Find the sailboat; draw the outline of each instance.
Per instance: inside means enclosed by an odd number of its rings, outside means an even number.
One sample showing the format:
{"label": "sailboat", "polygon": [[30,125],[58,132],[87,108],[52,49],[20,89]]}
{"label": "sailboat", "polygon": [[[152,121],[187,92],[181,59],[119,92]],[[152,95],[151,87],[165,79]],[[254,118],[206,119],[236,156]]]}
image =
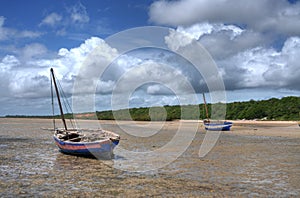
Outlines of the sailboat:
{"label": "sailboat", "polygon": [[97,130],[89,130],[69,129],[66,123],[62,105],[60,97],[59,89],[57,85],[57,81],[54,74],[53,68],[50,69],[51,77],[51,87],[52,105],[54,105],[53,100],[54,95],[53,92],[53,86],[54,86],[56,94],[61,116],[61,118],[64,128],[60,129],[55,127],[55,119],[54,122],[54,134],[53,136],[55,143],[58,147],[60,152],[73,155],[90,157],[101,158],[113,158],[113,150],[118,144],[120,140],[120,136],[113,132],[101,129]]}
{"label": "sailboat", "polygon": [[205,95],[203,92],[203,97],[205,110],[206,114],[206,119],[202,121],[206,130],[215,131],[229,131],[231,127],[233,124],[232,122],[224,121],[213,121],[209,119],[208,110],[205,97]]}

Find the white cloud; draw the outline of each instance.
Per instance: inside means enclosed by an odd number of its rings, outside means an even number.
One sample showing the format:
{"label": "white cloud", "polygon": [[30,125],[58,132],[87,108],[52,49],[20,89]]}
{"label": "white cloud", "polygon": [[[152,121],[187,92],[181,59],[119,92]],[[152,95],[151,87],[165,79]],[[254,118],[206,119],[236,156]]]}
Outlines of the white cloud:
{"label": "white cloud", "polygon": [[19,30],[11,28],[8,28],[4,26],[5,24],[5,17],[1,16],[0,17],[0,41],[2,41],[12,39],[32,38],[36,38],[42,35],[42,33],[40,32],[25,30]]}
{"label": "white cloud", "polygon": [[[61,48],[58,53],[59,57],[59,58],[54,60],[54,65],[55,65],[60,69],[60,73],[69,78],[70,79],[78,73],[75,72],[78,72],[80,68],[84,67],[86,63],[84,63],[85,61],[91,63],[96,61],[98,57],[90,56],[91,52],[96,51],[94,50],[100,51],[101,55],[99,55],[99,59],[102,57],[107,58],[111,55],[111,51],[114,50],[108,46],[105,42],[105,41],[97,37],[92,37],[83,42],[79,47],[73,48],[69,50],[65,48]],[[89,71],[85,70],[85,72],[90,73],[94,73]]]}
{"label": "white cloud", "polygon": [[[237,82],[237,86],[235,87],[244,88],[251,88],[267,86],[268,85],[262,75],[270,66],[269,64],[273,62],[279,54],[273,49],[266,49],[258,47],[257,47],[240,53],[226,60],[225,59],[227,65],[232,64],[234,68],[238,68],[243,69],[244,73],[239,73],[240,79],[239,77],[240,82]],[[230,75],[235,75],[235,73],[226,73],[230,78]],[[225,65],[225,70],[226,70],[226,66]]]}
{"label": "white cloud", "polygon": [[169,49],[171,49],[173,51],[177,51],[180,47],[184,47],[192,43],[195,39],[194,37],[193,39],[193,35],[189,36],[186,34],[180,32],[174,31],[176,30],[171,29],[169,35],[165,37],[165,41]]}
{"label": "white cloud", "polygon": [[16,57],[12,55],[6,55],[0,63],[0,78],[1,78],[0,82],[1,84],[0,88],[1,92],[1,97],[10,97],[10,100],[13,100],[13,98],[28,98],[44,97],[46,93],[45,84],[49,85],[47,77],[38,75],[39,69],[26,67],[23,62]]}
{"label": "white cloud", "polygon": [[73,23],[77,24],[80,23],[78,24],[84,23],[88,23],[90,19],[87,12],[85,7],[79,2],[80,3],[78,3],[73,6],[69,8],[70,16]]}
{"label": "white cloud", "polygon": [[[93,87],[98,83],[101,88],[101,93],[111,92],[112,86],[116,83],[112,81],[99,81],[98,71],[109,62],[114,57],[118,55],[117,51],[106,44],[104,40],[96,37],[91,37],[79,46],[71,49],[62,48],[58,51],[56,56],[49,56],[49,51],[42,45],[38,43],[29,44],[23,48],[17,50],[14,55],[5,55],[0,62],[0,93],[1,103],[6,105],[1,105],[1,115],[6,114],[45,114],[49,109],[50,114],[50,67],[54,68],[55,74],[64,90],[66,96],[70,97],[73,91],[74,82],[82,83],[81,90],[75,90],[82,95],[84,100],[84,93],[92,93],[95,91]],[[82,102],[83,111],[87,110]]]}
{"label": "white cloud", "polygon": [[[294,4],[288,4],[288,1],[284,1],[282,4],[277,6],[272,15],[268,15],[263,17],[262,19],[257,21],[258,22],[253,21],[250,25],[255,29],[259,31],[267,31],[284,34],[290,36],[299,36],[300,34],[300,29],[298,28],[300,25],[300,3],[299,1]],[[272,0],[270,3],[274,3]]]}
{"label": "white cloud", "polygon": [[15,56],[11,55],[6,55],[2,60],[1,65],[1,69],[7,70],[15,66],[20,65],[20,62]]}
{"label": "white cloud", "polygon": [[49,95],[49,90],[44,88],[49,87],[49,84],[48,77],[44,76],[41,76],[32,72],[36,69],[25,69],[27,70],[22,70],[22,72],[19,71],[14,73],[10,75],[10,83],[8,84],[8,88],[10,92],[11,95],[16,98],[42,98]]}
{"label": "white cloud", "polygon": [[[271,1],[265,1],[255,0],[250,2],[246,1],[240,1],[226,0],[228,1],[218,0],[213,1],[205,0],[182,0],[178,1],[156,1],[151,5],[149,14],[151,21],[161,24],[166,24],[178,26],[179,25],[190,25],[195,23],[207,21],[210,22],[225,22],[229,23],[238,22],[246,23],[247,22],[258,18],[265,14],[269,14],[271,9],[264,10],[269,6],[274,7],[275,4],[267,4]],[[248,17],[252,15],[252,18]]]}
{"label": "white cloud", "polygon": [[279,33],[290,35],[300,35],[300,30],[298,27],[300,26],[300,2],[292,4],[285,0],[279,0],[275,1],[271,0],[255,0],[251,1],[243,0],[239,1],[229,0],[217,0],[213,1],[207,0],[190,0],[168,1],[160,0],[153,3],[150,8],[149,15],[151,21],[157,24],[177,26],[181,25],[188,26],[192,25],[192,24],[205,22],[214,23],[236,24],[245,25],[249,28],[259,31],[275,31]]}
{"label": "white cloud", "polygon": [[67,33],[66,28],[61,28],[63,29],[60,29],[56,31],[56,35],[61,36],[65,36]]}
{"label": "white cloud", "polygon": [[0,27],[2,27],[4,25],[5,19],[3,16],[0,16]]}
{"label": "white cloud", "polygon": [[[10,100],[29,99],[37,98],[44,99],[49,97],[49,73],[49,68],[54,67],[56,75],[61,82],[68,97],[73,92],[74,81],[82,85],[76,90],[78,94],[94,94],[96,86],[96,93],[109,100],[109,96],[118,87],[116,94],[127,92],[132,88],[138,88],[129,99],[129,105],[134,106],[168,105],[179,104],[174,90],[187,96],[184,102],[189,103],[189,87],[184,82],[189,82],[198,92],[203,89],[203,83],[200,83],[201,79],[192,68],[186,66],[186,62],[180,60],[173,54],[165,52],[151,52],[150,56],[136,56],[132,52],[119,57],[118,51],[110,46],[102,39],[92,36],[79,46],[71,49],[61,48],[53,58],[45,58],[49,52],[46,47],[38,43],[29,44],[13,55],[5,55],[0,62],[0,87],[2,102],[6,97]],[[299,90],[299,77],[300,37],[292,37],[287,39],[281,50],[276,50],[272,47],[258,46],[260,36],[252,40],[254,33],[232,25],[214,24],[196,24],[190,28],[180,27],[176,30],[171,31],[169,36],[165,38],[170,49],[176,49],[196,40],[204,42],[207,46],[211,45],[213,39],[224,42],[221,48],[231,51],[228,53],[220,53],[221,49],[210,48],[214,55],[219,58],[217,62],[228,90],[243,90],[249,88],[269,88],[293,90]],[[103,77],[98,75],[105,69]],[[110,107],[104,106],[100,109],[110,109]],[[234,49],[230,49],[229,45],[234,45]],[[118,100],[124,100],[121,94]],[[112,105],[106,101],[104,105]],[[111,63],[108,68],[104,68]],[[117,57],[119,58],[112,62]]]}
{"label": "white cloud", "polygon": [[[130,96],[129,107],[148,107],[155,106],[174,105],[178,105],[179,103],[179,102],[178,98],[174,95],[160,95],[150,94],[146,94],[143,92],[141,92],[137,91],[136,93],[135,91],[131,97]],[[189,95],[185,95],[188,99]],[[190,104],[188,103],[181,103],[184,104]]]}
{"label": "white cloud", "polygon": [[159,92],[160,92],[161,88],[161,86],[156,84],[154,85],[148,86],[147,91],[148,94],[152,94],[153,95]]}
{"label": "white cloud", "polygon": [[60,15],[54,12],[50,14],[45,17],[40,24],[41,25],[46,25],[54,27],[55,26],[62,21],[63,17]]}
{"label": "white cloud", "polygon": [[237,35],[234,32],[226,30],[221,30],[223,31],[216,31],[210,35],[206,35],[199,40],[211,54],[214,58],[215,59],[223,59],[229,56],[231,56],[243,51],[254,48],[260,46],[262,47],[269,46],[271,42],[269,38],[259,33],[251,31],[252,30],[243,30],[243,32]]}
{"label": "white cloud", "polygon": [[14,36],[17,38],[35,38],[39,37],[44,33],[31,31],[27,30],[23,30],[25,31],[20,31]]}
{"label": "white cloud", "polygon": [[[118,78],[113,90],[112,91],[113,96],[112,101],[112,109],[128,108],[128,105],[133,106],[138,106],[137,103],[141,106],[163,105],[166,100],[162,101],[161,98],[166,98],[170,101],[172,101],[180,95],[182,99],[186,95],[191,94],[195,92],[192,87],[191,83],[181,70],[171,65],[165,64],[161,62],[157,62],[152,60],[144,60],[139,64],[126,70],[123,75]],[[193,97],[188,97],[186,101],[191,101]],[[151,100],[152,104],[149,103]]]}
{"label": "white cloud", "polygon": [[74,37],[73,39],[79,36],[80,37],[80,41],[82,41],[82,32],[76,34],[76,30],[84,28],[86,24],[90,22],[90,18],[87,11],[85,6],[79,2],[67,8],[66,7],[66,12],[63,12],[60,14],[53,12],[49,14],[40,22],[39,26],[45,28],[51,27],[54,33],[59,36],[64,36],[69,35],[69,38]]}
{"label": "white cloud", "polygon": [[200,41],[208,51],[212,54],[214,58],[218,59],[231,54],[231,55],[241,51],[253,47],[255,47],[259,44],[266,43],[267,41],[261,34],[251,31],[242,29],[237,26],[233,25],[215,24],[203,23],[199,23],[188,27],[179,26],[175,31],[171,30],[169,35],[165,39],[167,44],[169,48],[175,51],[180,47],[186,46],[196,40]]}
{"label": "white cloud", "polygon": [[300,74],[299,60],[300,54],[300,37],[292,37],[286,41],[281,51],[277,51],[272,48],[265,48],[259,47],[247,50],[239,53],[224,60],[219,62],[219,65],[225,69],[224,79],[236,84],[227,84],[227,87],[233,89],[258,88],[266,88],[270,87],[278,89],[300,90],[298,86],[300,82],[299,78]]}
{"label": "white cloud", "polygon": [[[69,50],[64,48],[60,49],[58,53],[59,56],[51,59],[46,59],[43,55],[47,55],[48,51],[45,46],[38,43],[29,44],[17,52],[17,56],[13,55],[8,55],[3,58],[0,63],[0,76],[5,80],[5,84],[2,80],[1,95],[10,95],[10,97],[20,97],[29,98],[40,97],[42,98],[49,94],[47,89],[44,88],[49,86],[49,71],[50,67],[54,67],[58,79],[62,81],[62,85],[66,88],[66,93],[71,93],[74,81],[78,71],[83,66],[91,51],[98,47],[100,50],[103,57],[105,57],[105,51],[107,51],[107,56],[111,56],[111,51],[109,51],[110,48],[101,38],[93,37],[88,39],[78,47]],[[90,73],[94,73],[91,70]],[[85,86],[89,87],[90,85]]]}
{"label": "white cloud", "polygon": [[299,65],[300,59],[300,37],[291,37],[286,41],[278,58],[278,59],[273,61],[275,64],[272,65],[276,68],[271,68],[271,67],[263,74],[265,79],[269,82],[273,84],[274,86],[278,86],[278,85],[282,87],[291,89],[300,90],[299,86],[300,82],[300,69]]}
{"label": "white cloud", "polygon": [[226,25],[218,23],[209,23],[206,22],[202,23],[197,23],[187,27],[179,26],[175,30],[182,33],[186,36],[188,36],[194,39],[198,40],[203,36],[212,34],[218,32],[222,32],[225,34],[230,34],[230,39],[232,40],[243,33],[245,31],[244,30],[237,26],[233,25]]}
{"label": "white cloud", "polygon": [[118,52],[113,48],[107,45],[105,41],[97,37],[93,37],[88,39],[82,44],[79,47],[68,50],[63,48],[59,52],[60,57],[54,61],[53,65],[58,66],[54,69],[58,71],[58,77],[63,81],[71,82],[69,83],[71,84],[67,87],[69,91],[76,95],[80,95],[83,97],[90,94],[95,94],[96,88],[97,86],[101,87],[99,93],[105,93],[110,91],[113,84],[110,80],[106,81],[99,81],[101,72],[112,60],[112,59],[118,55]]}
{"label": "white cloud", "polygon": [[8,37],[10,30],[4,27],[2,26],[4,26],[5,18],[2,16],[0,16],[0,41],[2,40],[6,40]]}
{"label": "white cloud", "polygon": [[42,55],[44,55],[46,54],[48,50],[47,49],[44,45],[37,43],[31,43],[33,44],[29,44],[24,47],[21,51],[21,55],[24,60],[28,61],[34,59],[32,58],[37,58]]}
{"label": "white cloud", "polygon": [[[193,42],[198,41],[203,44],[205,48],[209,51],[219,67],[219,71],[223,78],[227,90],[231,90],[251,88],[278,88],[299,90],[299,81],[300,71],[299,64],[300,50],[299,37],[291,37],[286,40],[283,46],[280,50],[274,48],[266,44],[271,42],[267,38],[260,34],[250,30],[242,29],[234,25],[212,24],[202,23],[204,24],[195,24],[190,27],[184,27],[180,26],[175,30],[171,30],[169,35],[165,39],[166,44],[170,49],[175,51]],[[200,84],[205,83],[199,80]]]}
{"label": "white cloud", "polygon": [[138,65],[127,70],[121,77],[123,83],[121,83],[117,86],[120,86],[119,90],[124,91],[128,91],[134,87],[138,88],[146,83],[159,83],[155,85],[150,85],[146,86],[149,94],[157,94],[161,95],[166,94],[170,94],[170,90],[164,88],[164,86],[172,90],[176,90],[182,93],[184,93],[189,90],[186,86],[186,78],[179,69],[173,68],[171,66],[149,60],[146,60]]}

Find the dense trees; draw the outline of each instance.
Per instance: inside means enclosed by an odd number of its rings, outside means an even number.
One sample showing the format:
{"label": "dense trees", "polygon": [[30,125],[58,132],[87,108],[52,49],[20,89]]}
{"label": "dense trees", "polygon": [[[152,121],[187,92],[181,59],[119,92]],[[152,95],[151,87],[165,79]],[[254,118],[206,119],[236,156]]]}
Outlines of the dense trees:
{"label": "dense trees", "polygon": [[[235,102],[226,104],[226,119],[234,120],[239,119],[255,119],[278,120],[299,120],[300,104],[300,97],[291,97],[293,96],[280,99],[274,98],[267,100],[257,101],[251,100],[247,102]],[[131,117],[134,120],[171,120],[184,118],[185,119],[205,119],[204,104],[199,105],[193,105],[183,106],[183,109],[179,106],[170,106],[150,108],[134,108],[129,110]],[[98,119],[115,119],[112,111],[105,111],[103,112],[97,112]],[[130,119],[125,115],[124,111],[129,111],[127,110],[119,110],[114,112],[114,114],[118,115],[118,119]],[[211,117],[211,111],[212,105],[208,103],[209,115]],[[186,113],[182,116],[182,110]]]}
{"label": "dense trees", "polygon": [[[267,100],[257,101],[251,100],[247,102],[235,102],[226,104],[226,115],[225,119],[233,120],[240,119],[245,119],[282,120],[300,120],[300,97],[289,96],[281,99],[273,98]],[[148,121],[152,120],[155,121],[166,120],[168,121],[178,119],[202,119],[206,118],[205,112],[203,103],[198,105],[175,106],[153,107],[149,108],[145,107],[128,109],[113,111],[109,111],[95,112],[99,120],[111,120],[116,119],[127,120],[131,119],[135,120]],[[218,112],[225,112],[217,110],[224,108],[225,104],[212,105],[208,103],[209,116],[211,116],[211,109],[214,108],[215,116],[224,117],[222,114],[218,115]],[[49,116],[5,116],[8,117],[40,117],[49,118]],[[72,118],[72,114],[68,114],[65,118]],[[89,119],[89,116],[81,116],[85,119]],[[59,119],[59,116],[55,117]]]}
{"label": "dense trees", "polygon": [[227,119],[256,119],[279,120],[300,120],[299,114],[300,110],[300,97],[286,97],[281,99],[273,98],[268,100],[258,101],[240,102],[231,103],[227,105]]}

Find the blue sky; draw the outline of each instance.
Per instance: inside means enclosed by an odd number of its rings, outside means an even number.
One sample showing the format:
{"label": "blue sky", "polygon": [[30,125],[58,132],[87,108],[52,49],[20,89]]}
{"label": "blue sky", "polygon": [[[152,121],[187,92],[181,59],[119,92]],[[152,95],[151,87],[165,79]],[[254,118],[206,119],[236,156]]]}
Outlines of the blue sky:
{"label": "blue sky", "polygon": [[[113,56],[119,58],[112,62],[104,77],[97,76],[97,85],[95,110],[111,109],[112,95],[119,79],[124,74],[128,84],[137,87],[128,102],[132,106],[174,105],[178,103],[178,97],[172,92],[173,88],[189,97],[184,86],[177,80],[184,78],[190,82],[201,103],[201,93],[208,91],[202,75],[196,73],[193,66],[176,54],[177,50],[194,42],[200,43],[209,53],[213,59],[224,82],[228,102],[254,99],[258,100],[292,95],[299,96],[300,92],[300,1],[292,0],[266,0],[240,1],[228,0],[224,1],[194,0],[165,1],[159,0],[126,0],[122,1],[112,0],[67,1],[33,0],[24,1],[18,0],[5,0],[0,2],[0,116],[10,114],[42,115],[50,114],[49,68],[53,66],[59,79],[68,92],[68,96],[72,96],[74,84],[87,58],[92,62],[101,65],[109,62]],[[128,29],[144,26],[161,26],[166,31],[161,34],[148,34],[149,40],[155,42],[160,41],[166,49],[139,49],[125,55],[109,41],[118,38],[119,33]],[[94,59],[90,55],[96,48],[101,55]],[[137,78],[145,79],[145,84],[137,84]],[[81,87],[86,90],[94,87],[89,84]],[[163,79],[164,84],[152,82],[147,82]],[[131,37],[132,42],[141,42],[143,41]],[[95,68],[91,68],[87,73],[92,74]],[[174,70],[170,71],[167,65],[173,66]],[[129,91],[128,87],[120,92]]]}
{"label": "blue sky", "polygon": [[[49,50],[58,50],[62,47],[70,48],[78,46],[85,40],[94,35],[104,38],[119,31],[130,28],[139,26],[148,25],[148,9],[152,1],[123,1],[109,0],[97,1],[93,0],[89,1],[70,1],[66,0],[60,1],[46,1],[30,0],[26,2],[15,0],[11,1],[2,1],[0,10],[1,14],[5,19],[4,27],[15,29],[20,31],[25,30],[31,31],[40,34],[33,40],[45,44]],[[25,41],[19,40],[14,43],[20,46],[33,41],[26,39]],[[56,22],[53,16],[51,21],[50,19],[53,14],[57,15]],[[78,19],[72,18],[76,14],[78,15]],[[11,43],[13,38],[7,42]],[[47,16],[49,20],[47,21]]]}

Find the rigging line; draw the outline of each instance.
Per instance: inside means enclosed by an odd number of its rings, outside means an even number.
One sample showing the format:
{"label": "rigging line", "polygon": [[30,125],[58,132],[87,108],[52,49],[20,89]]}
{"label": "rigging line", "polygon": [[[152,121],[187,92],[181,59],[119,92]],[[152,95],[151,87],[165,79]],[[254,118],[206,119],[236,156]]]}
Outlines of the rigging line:
{"label": "rigging line", "polygon": [[[66,94],[65,94],[59,81],[60,80],[56,80],[58,81],[58,86],[61,93],[63,99],[62,102],[63,100],[63,105],[66,110],[66,113],[70,113],[69,112],[73,114],[71,109],[68,107],[70,106],[67,100]],[[70,117],[69,119],[71,124],[74,129],[74,127],[73,123]]]}
{"label": "rigging line", "polygon": [[53,121],[54,131],[56,129],[55,118],[54,102],[53,85],[51,74],[50,75],[50,79],[51,87],[50,85],[51,89],[51,97],[52,111],[53,117],[52,115]]}
{"label": "rigging line", "polygon": [[66,111],[71,113],[73,117],[73,121],[72,118],[69,119],[71,124],[73,128],[77,128],[74,126],[77,125],[77,122],[75,121],[74,114],[70,105],[70,104],[67,99],[65,92],[64,92],[60,83],[58,79],[57,82],[58,80],[58,85],[61,92],[63,98],[64,98],[63,102],[64,108],[65,106]]}

